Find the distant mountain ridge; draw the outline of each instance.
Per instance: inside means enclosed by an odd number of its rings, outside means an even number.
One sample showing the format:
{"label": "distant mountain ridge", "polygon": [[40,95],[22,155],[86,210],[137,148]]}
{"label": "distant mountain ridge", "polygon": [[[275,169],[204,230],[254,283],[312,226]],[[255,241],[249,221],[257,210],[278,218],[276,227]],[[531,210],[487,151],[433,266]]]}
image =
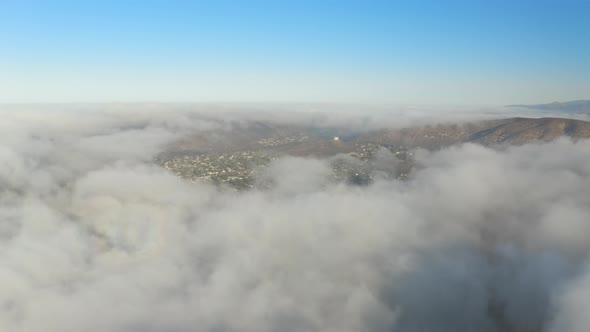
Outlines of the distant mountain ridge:
{"label": "distant mountain ridge", "polygon": [[590,113],[590,100],[574,100],[576,101],[559,102],[555,102],[543,104],[535,104],[527,105],[523,104],[517,105],[506,105],[509,107],[516,107],[523,108],[540,110],[549,111],[558,111],[572,113]]}
{"label": "distant mountain ridge", "polygon": [[548,142],[563,137],[569,137],[573,140],[590,138],[590,122],[579,120],[560,118],[507,118],[509,119],[490,120],[457,124],[440,124],[432,126],[416,127],[400,129],[385,129],[368,133],[359,137],[359,140],[384,144],[402,145],[411,147],[438,148],[455,144],[471,142],[486,145],[519,145],[537,142]]}

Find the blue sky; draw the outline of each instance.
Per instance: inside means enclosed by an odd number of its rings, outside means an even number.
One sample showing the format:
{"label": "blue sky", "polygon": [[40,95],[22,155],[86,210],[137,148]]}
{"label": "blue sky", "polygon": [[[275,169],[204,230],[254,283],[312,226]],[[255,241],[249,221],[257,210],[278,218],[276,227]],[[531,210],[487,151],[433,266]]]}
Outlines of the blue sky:
{"label": "blue sky", "polygon": [[2,0],[0,4],[0,102],[136,102],[151,101],[174,102],[320,102],[416,104],[496,104],[548,102],[556,100],[590,99],[590,1],[500,1],[462,1],[280,0],[204,1],[98,0],[94,1]]}

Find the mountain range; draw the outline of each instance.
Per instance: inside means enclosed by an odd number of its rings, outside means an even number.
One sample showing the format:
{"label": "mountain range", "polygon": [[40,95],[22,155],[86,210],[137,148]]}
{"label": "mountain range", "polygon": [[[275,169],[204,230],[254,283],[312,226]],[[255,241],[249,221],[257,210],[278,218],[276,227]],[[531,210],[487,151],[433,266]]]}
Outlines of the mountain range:
{"label": "mountain range", "polygon": [[428,126],[398,129],[386,129],[368,133],[357,139],[364,141],[369,141],[381,144],[389,144],[402,145],[411,147],[438,148],[450,145],[469,142],[485,145],[519,145],[536,142],[546,142],[554,140],[560,137],[569,137],[575,140],[579,139],[590,138],[590,122],[579,120],[559,118],[511,118],[507,119],[482,121],[459,124],[440,124],[433,126]]}
{"label": "mountain range", "polygon": [[508,107],[514,107],[530,109],[546,111],[556,111],[570,113],[590,113],[590,100],[574,100],[576,101],[559,102],[555,102],[543,104],[534,104],[526,105],[522,104],[518,105],[508,105]]}

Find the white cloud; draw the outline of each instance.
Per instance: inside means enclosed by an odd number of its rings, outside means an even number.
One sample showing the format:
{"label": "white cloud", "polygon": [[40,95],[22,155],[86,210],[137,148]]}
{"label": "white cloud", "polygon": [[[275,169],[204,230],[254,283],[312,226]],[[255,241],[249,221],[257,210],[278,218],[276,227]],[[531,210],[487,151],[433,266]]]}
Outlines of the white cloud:
{"label": "white cloud", "polygon": [[[55,114],[32,112],[24,115],[8,112],[3,126],[0,159],[0,329],[4,331],[393,331],[454,331],[485,330],[582,331],[587,325],[587,276],[583,269],[590,247],[583,234],[589,234],[590,196],[590,142],[561,141],[496,150],[468,144],[435,152],[420,151],[417,157],[418,167],[406,182],[383,177],[365,188],[325,181],[330,171],[326,160],[287,157],[274,161],[262,175],[269,185],[246,192],[225,191],[203,184],[188,183],[151,164],[151,159],[169,142],[184,135],[224,124],[185,112],[126,113],[95,110],[88,114],[65,111]],[[396,167],[390,156],[383,152],[378,162],[381,168]]]}

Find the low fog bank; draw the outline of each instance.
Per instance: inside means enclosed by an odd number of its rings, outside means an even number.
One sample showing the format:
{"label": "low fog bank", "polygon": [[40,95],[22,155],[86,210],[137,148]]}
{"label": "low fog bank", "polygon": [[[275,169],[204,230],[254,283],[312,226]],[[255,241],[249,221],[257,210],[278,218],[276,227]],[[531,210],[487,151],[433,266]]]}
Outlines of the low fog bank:
{"label": "low fog bank", "polygon": [[569,112],[560,112],[513,107],[482,105],[469,106],[407,105],[380,105],[312,103],[306,104],[287,104],[257,103],[241,104],[237,103],[223,104],[189,103],[117,103],[75,104],[0,104],[0,115],[11,118],[15,112],[22,118],[31,118],[37,121],[39,116],[46,118],[48,112],[54,118],[74,118],[88,126],[95,126],[109,120],[112,124],[132,123],[138,126],[164,125],[170,129],[184,128],[187,124],[209,121],[225,124],[236,124],[257,121],[279,124],[324,127],[346,127],[359,131],[387,128],[397,128],[450,123],[459,123],[473,121],[517,117],[539,118],[544,117],[558,117],[590,121],[590,114],[577,114]]}
{"label": "low fog bank", "polygon": [[[275,160],[264,170],[265,188],[238,192],[182,181],[151,161],[168,144],[185,134],[225,127],[226,123],[187,112],[54,111],[50,113],[32,111],[4,112],[0,132],[0,331],[178,332],[193,331],[385,331],[417,332],[440,331],[502,331],[585,332],[590,322],[590,256],[590,142],[561,140],[551,143],[494,149],[468,144],[435,152],[417,151],[415,170],[403,181],[384,177],[365,187],[325,181],[330,172],[328,160],[287,157]],[[385,153],[379,156],[384,164],[393,159]]]}

